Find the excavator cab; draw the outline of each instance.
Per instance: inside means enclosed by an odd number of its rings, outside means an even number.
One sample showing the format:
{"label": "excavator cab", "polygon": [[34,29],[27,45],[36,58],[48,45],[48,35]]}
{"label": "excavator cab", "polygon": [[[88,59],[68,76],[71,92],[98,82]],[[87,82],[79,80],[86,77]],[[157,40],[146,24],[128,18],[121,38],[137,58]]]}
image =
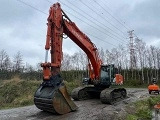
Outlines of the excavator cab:
{"label": "excavator cab", "polygon": [[[98,81],[96,80],[91,80],[91,78],[89,78],[89,76],[82,78],[82,84],[85,85],[91,84],[95,85],[95,81],[97,81],[98,86],[105,86],[103,87],[107,88],[111,85],[116,82],[116,77],[118,74],[118,69],[114,67],[114,65],[112,64],[110,65],[101,65],[100,71],[100,75]],[[122,78],[121,80],[123,80]]]}
{"label": "excavator cab", "polygon": [[112,85],[123,84],[123,76],[120,74],[118,74],[118,69],[113,66],[115,65],[112,64],[110,65],[101,65],[100,76],[100,84],[106,87],[107,88],[108,88]]}
{"label": "excavator cab", "polygon": [[115,65],[103,65],[101,66],[100,75],[100,84],[103,85],[110,87],[109,86],[111,85],[115,75],[114,66]]}

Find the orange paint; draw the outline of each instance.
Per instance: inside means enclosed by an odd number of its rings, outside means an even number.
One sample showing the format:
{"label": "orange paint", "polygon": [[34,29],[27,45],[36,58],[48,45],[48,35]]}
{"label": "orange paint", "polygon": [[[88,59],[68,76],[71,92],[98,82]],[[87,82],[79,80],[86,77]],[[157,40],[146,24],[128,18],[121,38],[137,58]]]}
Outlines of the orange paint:
{"label": "orange paint", "polygon": [[119,85],[123,84],[123,76],[120,74],[116,74],[116,84],[121,84]]}

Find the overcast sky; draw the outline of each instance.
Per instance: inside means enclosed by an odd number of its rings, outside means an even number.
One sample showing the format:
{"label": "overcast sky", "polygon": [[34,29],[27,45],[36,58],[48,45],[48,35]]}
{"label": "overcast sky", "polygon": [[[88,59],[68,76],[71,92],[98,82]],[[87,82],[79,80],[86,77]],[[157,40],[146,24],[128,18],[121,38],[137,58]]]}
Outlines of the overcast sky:
{"label": "overcast sky", "polygon": [[[141,39],[147,43],[147,45],[153,45],[159,47],[160,45],[160,0],[57,0],[0,0],[0,52],[3,48],[11,58],[19,51],[20,51],[23,56],[24,63],[28,63],[34,65],[40,62],[44,62],[45,49],[44,49],[46,37],[47,26],[46,26],[48,14],[49,9],[52,4],[59,2],[62,8],[73,22],[86,34],[89,36],[92,42],[96,44],[97,48],[111,49],[116,47],[120,44],[126,45],[129,40],[127,31],[134,30],[134,33]],[[63,44],[63,52],[71,55],[80,50],[70,39],[64,39]]]}

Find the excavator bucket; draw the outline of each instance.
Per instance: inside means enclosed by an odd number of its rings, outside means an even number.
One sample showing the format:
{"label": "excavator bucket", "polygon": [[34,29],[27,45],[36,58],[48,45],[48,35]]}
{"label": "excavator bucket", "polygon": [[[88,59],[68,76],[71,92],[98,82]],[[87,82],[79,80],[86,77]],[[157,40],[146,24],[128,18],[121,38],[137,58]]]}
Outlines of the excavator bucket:
{"label": "excavator bucket", "polygon": [[44,81],[40,86],[36,92],[34,96],[34,102],[37,108],[41,109],[42,110],[47,111],[58,114],[65,114],[69,112],[74,111],[78,108],[71,99],[67,91],[65,84],[62,82],[60,82],[61,80],[60,76],[56,75],[58,76],[56,76],[48,81]]}

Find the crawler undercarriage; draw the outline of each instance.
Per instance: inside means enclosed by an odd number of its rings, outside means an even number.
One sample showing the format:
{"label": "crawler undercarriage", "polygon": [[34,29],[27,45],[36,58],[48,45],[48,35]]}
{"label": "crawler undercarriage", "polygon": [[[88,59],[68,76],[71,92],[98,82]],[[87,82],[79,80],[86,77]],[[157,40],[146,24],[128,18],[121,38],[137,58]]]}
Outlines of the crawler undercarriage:
{"label": "crawler undercarriage", "polygon": [[93,98],[100,98],[101,102],[105,104],[112,104],[121,100],[127,97],[127,94],[126,89],[122,88],[106,88],[104,89],[93,86],[82,86],[84,87],[79,87],[74,89],[72,92],[71,97],[75,100],[83,100]]}

